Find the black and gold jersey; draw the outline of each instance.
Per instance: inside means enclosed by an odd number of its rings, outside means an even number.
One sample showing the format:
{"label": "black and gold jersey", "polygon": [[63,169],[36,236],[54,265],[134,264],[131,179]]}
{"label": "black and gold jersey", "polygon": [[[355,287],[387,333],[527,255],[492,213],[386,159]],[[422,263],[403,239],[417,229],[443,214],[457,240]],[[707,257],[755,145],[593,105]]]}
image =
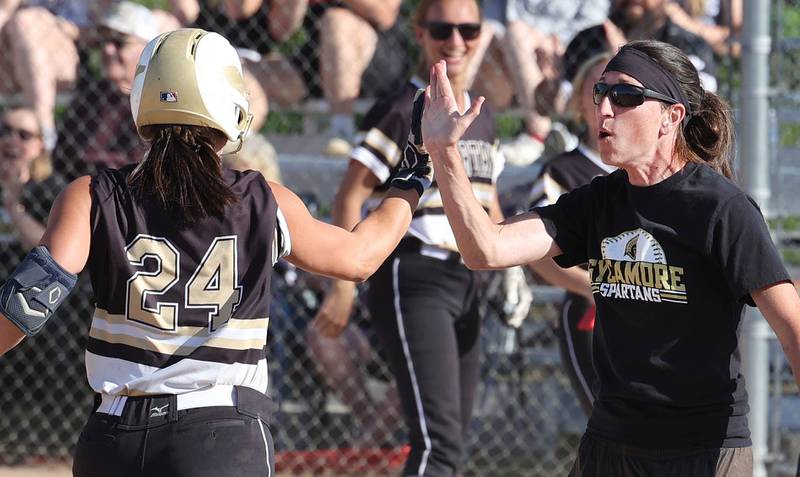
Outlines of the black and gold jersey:
{"label": "black and gold jersey", "polygon": [[[409,134],[413,101],[416,90],[425,86],[418,78],[413,78],[402,90],[376,102],[365,117],[362,127],[364,136],[353,152],[351,158],[364,164],[381,182],[368,204],[369,209],[377,205],[388,187],[388,182],[399,163]],[[474,194],[483,207],[488,211],[496,197],[496,181],[504,166],[505,161],[499,150],[491,112],[485,104],[482,112],[467,130],[458,145]],[[455,239],[444,212],[441,195],[435,182],[422,196],[413,217],[408,233],[427,244],[457,251]],[[465,103],[470,104],[468,94]]]}
{"label": "black and gold jersey", "polygon": [[91,387],[97,392],[116,395],[177,394],[217,384],[242,385],[266,392],[267,370],[265,349],[269,317],[271,265],[291,251],[288,231],[270,187],[259,173],[224,170],[224,178],[240,200],[227,208],[223,218],[210,217],[190,226],[180,226],[177,220],[159,208],[136,200],[128,188],[127,179],[134,167],[130,166],[119,170],[105,170],[92,178],[92,235],[88,266],[95,295],[96,306],[87,343],[86,359],[87,373]]}
{"label": "black and gold jersey", "polygon": [[561,154],[547,161],[530,190],[528,200],[529,207],[551,205],[563,194],[583,185],[588,184],[594,177],[607,175],[617,169],[602,162],[597,152],[587,147],[582,143],[575,149]]}

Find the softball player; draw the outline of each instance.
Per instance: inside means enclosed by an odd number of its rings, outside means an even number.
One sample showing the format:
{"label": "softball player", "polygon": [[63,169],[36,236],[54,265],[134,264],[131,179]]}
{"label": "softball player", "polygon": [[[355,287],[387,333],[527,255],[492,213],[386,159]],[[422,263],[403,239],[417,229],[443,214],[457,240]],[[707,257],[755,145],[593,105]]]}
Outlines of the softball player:
{"label": "softball player", "polygon": [[258,171],[237,172],[222,168],[218,154],[228,141],[240,144],[251,120],[239,56],[223,36],[194,28],[165,33],[149,43],[142,54],[131,94],[133,120],[150,147],[142,163],[79,178],[64,189],[54,205],[44,237],[0,289],[0,353],[40,329],[69,292],[84,264],[90,271],[96,304],[86,349],[87,379],[97,394],[96,406],[77,443],[73,471],[75,476],[268,476],[273,474],[273,444],[266,421],[271,412],[267,391],[266,335],[269,318],[271,265],[282,257],[307,270],[344,279],[363,280],[373,272],[402,238],[420,195],[430,183],[430,169],[424,162],[406,163],[382,204],[352,232],[314,220],[298,197],[280,185],[266,182]]}
{"label": "softball player", "polygon": [[634,41],[620,48],[593,89],[599,149],[603,162],[620,169],[560,197],[554,205],[539,207],[495,225],[473,197],[463,162],[454,144],[480,113],[480,97],[463,116],[458,112],[444,63],[437,64],[431,78],[421,130],[436,172],[437,183],[465,263],[472,268],[498,268],[552,257],[563,267],[587,262],[597,309],[593,355],[598,377],[598,393],[571,475],[578,477],[620,476],[749,477],[753,472],[747,416],[747,395],[741,373],[737,333],[745,304],[757,305],[778,336],[795,375],[800,380],[800,300],[777,251],[758,207],[732,180],[730,161],[734,125],[728,108],[718,96],[702,89],[696,68],[680,49],[658,41]]}
{"label": "softball player", "polygon": [[[475,391],[479,378],[479,321],[476,274],[465,267],[457,251],[454,237],[443,211],[440,193],[434,186],[423,196],[408,232],[392,255],[369,281],[368,305],[372,321],[384,347],[398,387],[409,432],[411,449],[403,475],[450,476],[458,472],[464,458],[464,436],[470,419]],[[354,151],[337,198],[337,220],[346,228],[360,216],[362,205],[385,192],[388,179],[401,161],[401,151],[408,135],[415,92],[426,84],[415,76],[401,91],[377,102],[364,119],[365,138]],[[414,16],[415,32],[425,57],[419,71],[425,72],[438,60],[445,59],[449,65],[459,107],[466,107],[471,101],[465,85],[466,67],[472,59],[481,29],[480,9],[474,0],[422,0]],[[498,154],[492,116],[486,115],[475,121],[457,145],[469,174],[470,187],[484,209],[500,220],[495,184],[503,165],[502,155]],[[353,289],[346,284],[334,284],[322,307],[348,300],[352,303]],[[346,324],[349,306],[335,313],[319,314],[319,319]]]}
{"label": "softball player", "polygon": [[[575,118],[575,122],[584,129],[578,148],[553,158],[544,165],[530,192],[528,207],[551,205],[564,193],[589,183],[594,177],[606,175],[617,168],[603,164],[597,151],[598,123],[593,120],[594,106],[592,99],[592,89],[612,55],[604,53],[587,60],[579,69],[573,81],[573,95],[568,106]],[[596,377],[592,361],[592,340],[595,316],[595,310],[588,273],[584,266],[561,269],[551,259],[530,264],[530,268],[544,279],[567,290],[566,296],[559,313],[558,337],[562,362],[581,406],[588,416],[595,397],[593,387]]]}

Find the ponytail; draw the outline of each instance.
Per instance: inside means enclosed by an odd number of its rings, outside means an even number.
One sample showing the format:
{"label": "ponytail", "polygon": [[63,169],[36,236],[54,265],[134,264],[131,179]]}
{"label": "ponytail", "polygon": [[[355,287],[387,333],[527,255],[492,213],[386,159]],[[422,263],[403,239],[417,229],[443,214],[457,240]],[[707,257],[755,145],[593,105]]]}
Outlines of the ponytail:
{"label": "ponytail", "polygon": [[735,180],[731,164],[735,135],[731,111],[726,102],[715,93],[705,92],[700,104],[678,138],[676,146],[676,152],[690,162],[705,163],[727,178]]}
{"label": "ponytail", "polygon": [[627,44],[626,47],[634,48],[646,54],[674,77],[691,107],[692,115],[687,123],[678,133],[675,146],[675,153],[677,157],[688,162],[704,163],[731,180],[735,179],[731,165],[734,143],[734,129],[732,115],[726,102],[717,95],[703,89],[697,70],[683,51],[673,45],[653,40],[637,40]]}
{"label": "ponytail", "polygon": [[211,128],[181,125],[156,125],[145,127],[150,129],[145,136],[151,138],[148,150],[143,161],[138,165],[127,181],[136,198],[144,202],[154,201],[166,210],[174,214],[182,225],[196,223],[210,216],[222,217],[225,207],[239,200],[223,180],[221,163],[215,145],[224,139],[221,133]]}

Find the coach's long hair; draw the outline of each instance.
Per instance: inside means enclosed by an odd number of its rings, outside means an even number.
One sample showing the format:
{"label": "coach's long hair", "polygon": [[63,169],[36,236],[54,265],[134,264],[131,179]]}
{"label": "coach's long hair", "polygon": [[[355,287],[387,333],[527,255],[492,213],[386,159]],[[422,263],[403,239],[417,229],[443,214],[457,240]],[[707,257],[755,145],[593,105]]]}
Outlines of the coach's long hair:
{"label": "coach's long hair", "polygon": [[135,196],[143,202],[153,201],[176,216],[181,225],[196,223],[210,216],[222,217],[225,207],[236,202],[238,198],[224,181],[221,163],[215,144],[224,144],[225,136],[217,129],[188,125],[153,125],[143,127],[143,136],[151,138],[145,157],[129,177],[128,183]]}
{"label": "coach's long hair", "polygon": [[622,48],[633,48],[646,54],[663,68],[672,74],[679,84],[690,104],[692,111],[692,115],[686,124],[678,133],[675,146],[675,156],[688,162],[705,163],[721,174],[730,179],[735,179],[731,163],[735,139],[734,126],[731,111],[724,99],[702,87],[697,70],[683,51],[673,45],[653,40],[637,40],[627,44]]}

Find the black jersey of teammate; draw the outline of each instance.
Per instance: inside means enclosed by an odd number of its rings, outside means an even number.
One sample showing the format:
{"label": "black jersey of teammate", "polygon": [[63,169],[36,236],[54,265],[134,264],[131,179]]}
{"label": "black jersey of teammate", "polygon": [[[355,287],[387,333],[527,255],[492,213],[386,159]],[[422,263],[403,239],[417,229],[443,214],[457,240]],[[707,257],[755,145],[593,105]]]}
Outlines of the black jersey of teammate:
{"label": "black jersey of teammate", "polygon": [[[277,202],[261,173],[224,170],[224,179],[239,200],[227,208],[223,218],[210,217],[190,226],[180,227],[176,218],[162,212],[157,205],[142,204],[132,196],[126,181],[134,166],[117,170],[106,170],[93,177],[92,237],[88,264],[97,307],[87,347],[88,351],[101,357],[119,359],[161,370],[186,358],[223,364],[253,364],[263,360],[267,320],[269,315],[271,267],[282,253],[284,237],[279,231]],[[257,327],[264,328],[248,338],[240,340]],[[240,328],[236,335],[230,328]],[[99,366],[100,372],[111,371]]]}
{"label": "black jersey of teammate", "polygon": [[[425,86],[416,79],[408,83],[398,92],[376,102],[365,117],[361,129],[366,131],[365,138],[359,145],[372,153],[386,168],[388,174],[376,174],[383,182],[380,189],[387,189],[391,172],[398,166],[402,151],[406,144],[410,128],[410,121],[414,95],[418,89]],[[491,111],[484,105],[482,112],[464,133],[461,142],[474,145],[465,159],[465,165],[471,182],[492,183],[495,174],[493,146],[497,140]]]}
{"label": "black jersey of teammate", "polygon": [[562,194],[589,183],[594,177],[606,175],[614,169],[599,162],[599,156],[594,160],[589,157],[590,153],[583,144],[573,150],[558,155],[545,163],[530,191],[528,207],[548,205],[554,203]]}
{"label": "black jersey of teammate", "polygon": [[555,240],[564,253],[554,259],[563,267],[588,262],[597,311],[594,346],[594,361],[599,380],[599,392],[588,427],[589,432],[620,443],[663,448],[732,447],[750,445],[746,416],[748,406],[740,365],[737,335],[745,302],[751,304],[750,291],[789,279],[757,205],[734,184],[705,165],[687,164],[682,170],[652,187],[633,187],[622,169],[560,197],[555,205],[534,208],[541,216],[552,221],[556,231]]}
{"label": "black jersey of teammate", "polygon": [[[409,134],[411,113],[414,95],[424,84],[415,78],[394,94],[377,101],[366,115],[362,125],[365,137],[354,150],[351,158],[365,165],[381,182],[368,203],[368,207],[374,206],[388,188],[388,181],[399,164]],[[485,107],[458,143],[458,148],[475,196],[487,212],[496,199],[496,180],[504,165],[503,157],[499,152],[491,111]],[[429,244],[457,251],[455,239],[444,212],[435,178],[433,184],[423,195],[415,212],[408,233]]]}

